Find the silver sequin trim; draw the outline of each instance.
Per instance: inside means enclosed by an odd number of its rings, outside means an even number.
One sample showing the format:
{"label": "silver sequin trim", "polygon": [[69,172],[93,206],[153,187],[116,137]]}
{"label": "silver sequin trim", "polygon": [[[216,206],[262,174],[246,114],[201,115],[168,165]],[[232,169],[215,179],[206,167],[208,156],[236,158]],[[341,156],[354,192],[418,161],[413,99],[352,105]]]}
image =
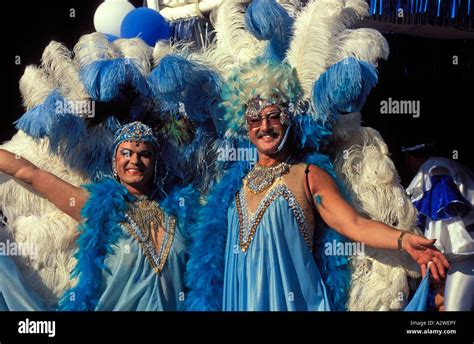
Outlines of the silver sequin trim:
{"label": "silver sequin trim", "polygon": [[172,242],[174,235],[174,231],[175,221],[174,217],[164,214],[164,226],[165,234],[162,242],[160,248],[159,253],[157,253],[155,247],[152,242],[148,239],[146,237],[141,229],[133,220],[128,214],[124,215],[129,226],[125,226],[131,231],[131,233],[138,241],[144,251],[152,266],[156,273],[160,273],[161,272],[169,252]]}
{"label": "silver sequin trim", "polygon": [[248,242],[254,238],[250,238],[252,225],[253,227],[258,219],[259,213],[263,212],[275,201],[278,196],[282,196],[286,199],[291,210],[300,228],[301,233],[308,247],[312,251],[313,246],[312,242],[313,238],[313,232],[309,227],[302,208],[294,195],[285,184],[281,184],[276,186],[267,193],[260,202],[256,212],[249,217],[249,213],[244,188],[239,191],[238,196],[240,201],[242,216],[243,242]]}

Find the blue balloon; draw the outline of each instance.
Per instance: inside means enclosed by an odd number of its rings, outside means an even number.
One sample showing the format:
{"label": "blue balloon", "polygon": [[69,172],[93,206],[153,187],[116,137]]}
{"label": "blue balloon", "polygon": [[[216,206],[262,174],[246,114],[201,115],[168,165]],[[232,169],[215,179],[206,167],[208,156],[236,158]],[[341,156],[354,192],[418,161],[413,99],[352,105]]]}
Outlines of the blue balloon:
{"label": "blue balloon", "polygon": [[168,23],[160,13],[152,9],[141,7],[133,10],[126,15],[121,25],[121,38],[133,38],[138,37],[145,41],[149,46],[154,46],[157,41],[170,38],[171,31]]}

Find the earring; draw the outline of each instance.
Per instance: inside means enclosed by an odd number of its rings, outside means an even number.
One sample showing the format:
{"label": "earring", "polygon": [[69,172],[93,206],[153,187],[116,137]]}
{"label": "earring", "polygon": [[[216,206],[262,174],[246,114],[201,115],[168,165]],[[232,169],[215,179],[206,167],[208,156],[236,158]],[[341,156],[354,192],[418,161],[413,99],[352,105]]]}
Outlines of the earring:
{"label": "earring", "polygon": [[280,117],[280,121],[281,125],[288,125],[289,123],[289,119],[287,114],[285,113],[287,112],[282,111]]}

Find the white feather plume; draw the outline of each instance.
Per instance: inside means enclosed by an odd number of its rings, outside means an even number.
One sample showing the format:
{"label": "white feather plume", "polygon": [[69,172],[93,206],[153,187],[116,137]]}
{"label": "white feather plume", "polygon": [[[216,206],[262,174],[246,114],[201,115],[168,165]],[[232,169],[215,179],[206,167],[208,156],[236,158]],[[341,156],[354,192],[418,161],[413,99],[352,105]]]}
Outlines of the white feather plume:
{"label": "white feather plume", "polygon": [[[367,214],[379,221],[406,229],[414,229],[416,221],[416,213],[404,189],[400,184],[398,174],[392,160],[390,159],[388,149],[380,134],[374,129],[360,126],[350,132],[344,131],[345,140],[340,140],[340,134],[336,134],[338,139],[337,144],[338,153],[336,155],[335,164],[336,170],[349,187],[358,210]],[[338,133],[343,126],[339,121],[336,127]]]}
{"label": "white feather plume", "polygon": [[298,13],[302,6],[302,1],[300,0],[278,0],[279,3],[292,18],[296,17]]}
{"label": "white feather plume", "polygon": [[57,210],[39,215],[25,215],[19,216],[9,223],[9,228],[17,245],[26,249],[21,250],[21,255],[12,256],[22,275],[27,285],[40,295],[47,306],[54,306],[65,291],[73,286],[76,281],[70,279],[70,273],[74,267],[76,262],[74,255],[76,251],[77,222],[67,215]]}
{"label": "white feather plume", "polygon": [[[245,5],[237,0],[227,0],[220,5],[216,13],[216,16],[213,21],[213,25],[216,31],[215,43],[212,49],[206,52],[210,61],[217,61],[214,65],[219,65],[220,69],[224,66],[228,67],[248,61],[262,53],[266,42],[258,40],[247,31],[245,27]],[[229,68],[226,68],[225,72],[229,72]]]}
{"label": "white feather plume", "polygon": [[294,37],[290,45],[286,58],[289,64],[296,69],[305,97],[309,97],[314,82],[327,68],[333,42],[336,36],[348,26],[353,24],[360,16],[358,12],[351,8],[344,8],[345,5],[343,0],[313,0],[301,11],[294,24]]}
{"label": "white feather plume", "polygon": [[153,50],[151,47],[142,40],[138,38],[133,38],[131,39],[121,39],[115,40],[113,44],[119,49],[123,57],[132,60],[139,69],[142,75],[146,76],[150,73],[151,69],[151,62]]}
{"label": "white feather plume", "polygon": [[78,42],[74,48],[74,62],[80,70],[85,66],[95,61],[100,60],[107,60],[121,57],[121,54],[117,47],[108,41],[107,37],[100,33],[96,32],[90,34],[84,35],[80,38]]}
{"label": "white feather plume", "polygon": [[190,42],[175,42],[162,40],[157,42],[153,50],[153,66],[156,67],[160,62],[163,57],[169,54],[173,54],[188,57],[190,54],[194,43]]}
{"label": "white feather plume", "polygon": [[[390,250],[379,250],[381,253],[380,257],[375,258],[371,257],[366,246],[365,252],[366,256],[359,257],[351,259],[352,279],[348,298],[347,307],[349,311],[400,311],[406,306],[409,290],[405,270],[400,266],[397,265],[397,258],[393,256]],[[391,261],[386,263],[380,262],[379,258],[388,257],[384,254],[392,255]]]}
{"label": "white feather plume", "polygon": [[360,19],[361,19],[369,15],[369,5],[367,1],[365,0],[345,0],[345,8],[349,8],[356,12],[359,18]]}
{"label": "white feather plume", "polygon": [[[379,133],[372,128],[362,127],[360,123],[360,114],[353,114],[339,117],[335,131],[335,157],[334,166],[339,178],[344,181],[351,196],[355,208],[370,218],[411,232],[416,232],[416,212],[399,181],[398,174],[392,161],[389,157],[388,149]],[[417,267],[407,254],[396,251],[377,249],[365,247],[365,255],[351,259],[352,277],[348,306],[349,310],[401,310],[406,303],[408,294],[407,276],[418,276]]]}
{"label": "white feather plume", "polygon": [[23,101],[23,104],[27,111],[34,107],[43,103],[46,99],[52,90],[54,90],[55,86],[54,82],[51,77],[40,68],[34,65],[30,65],[25,68],[24,73],[19,82],[19,86]]}
{"label": "white feather plume", "polygon": [[[61,212],[50,202],[35,192],[28,186],[7,175],[0,173],[0,207],[7,220],[7,225],[0,230],[0,241],[11,240],[19,244],[26,244],[33,247],[34,251],[29,250],[14,258],[27,285],[37,292],[49,306],[54,305],[62,294],[76,282],[70,279],[70,273],[75,264],[74,254],[76,250],[77,222],[67,215]],[[48,138],[36,140],[19,131],[11,140],[0,146],[2,148],[26,158],[40,168],[53,174],[73,185],[77,186],[90,182],[85,177],[67,167],[60,157],[50,154]]]}
{"label": "white feather plume", "polygon": [[[11,140],[1,145],[0,148],[4,149],[23,157],[29,160],[36,166],[43,170],[49,171],[61,179],[73,185],[78,186],[87,183],[88,179],[83,175],[71,170],[62,160],[59,156],[52,155],[50,152],[49,140],[47,138],[36,140],[19,130]],[[0,173],[0,205],[14,207],[18,214],[39,215],[57,210],[55,206],[44,198],[33,192],[31,188],[24,184],[18,182],[13,178]]]}
{"label": "white feather plume", "polygon": [[358,29],[347,29],[340,33],[333,47],[333,55],[329,62],[329,66],[347,57],[354,57],[360,60],[366,61],[376,66],[379,58],[387,59],[389,54],[389,48],[388,43],[379,31],[367,28],[362,28]]}
{"label": "white feather plume", "polygon": [[79,72],[77,66],[73,63],[70,51],[62,44],[52,40],[49,45],[45,49],[42,56],[42,67],[54,80],[61,93],[68,98],[74,100],[83,100],[88,99],[88,95],[85,90],[79,76]]}

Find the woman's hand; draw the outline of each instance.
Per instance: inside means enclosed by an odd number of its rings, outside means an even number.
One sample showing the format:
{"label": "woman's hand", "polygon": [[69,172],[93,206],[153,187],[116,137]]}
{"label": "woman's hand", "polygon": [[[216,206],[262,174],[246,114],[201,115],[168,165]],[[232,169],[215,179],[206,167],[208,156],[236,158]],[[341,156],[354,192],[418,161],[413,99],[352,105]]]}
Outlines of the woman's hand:
{"label": "woman's hand", "polygon": [[427,266],[430,261],[434,263],[430,265],[430,270],[435,281],[440,282],[440,276],[445,279],[446,275],[445,270],[450,266],[445,256],[438,250],[434,247],[435,239],[431,240],[408,232],[402,239],[402,247],[421,267],[423,278],[425,275]]}

